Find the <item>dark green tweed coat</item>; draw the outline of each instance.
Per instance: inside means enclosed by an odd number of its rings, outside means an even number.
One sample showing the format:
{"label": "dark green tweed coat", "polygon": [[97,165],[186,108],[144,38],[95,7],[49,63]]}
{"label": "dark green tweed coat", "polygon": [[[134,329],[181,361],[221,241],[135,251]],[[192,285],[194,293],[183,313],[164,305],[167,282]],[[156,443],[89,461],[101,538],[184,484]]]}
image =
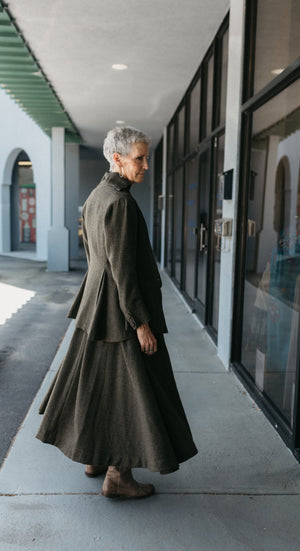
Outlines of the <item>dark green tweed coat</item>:
{"label": "dark green tweed coat", "polygon": [[153,254],[144,218],[136,202],[130,193],[130,183],[115,173],[106,173],[100,183],[90,195],[83,209],[83,236],[88,262],[88,271],[68,316],[76,319],[76,327],[85,330],[92,339],[113,342],[121,341],[133,336],[137,327],[148,321],[154,333],[166,333],[167,329],[162,307],[161,289],[161,280]]}
{"label": "dark green tweed coat", "polygon": [[[163,473],[172,472],[178,469],[180,463],[194,456],[197,452],[178,392],[163,334],[167,330],[162,308],[161,291],[161,281],[149,240],[146,225],[141,212],[130,193],[130,183],[114,173],[107,173],[88,199],[83,210],[83,226],[84,240],[88,261],[88,270],[76,299],[69,313],[69,317],[76,317],[76,327],[67,352],[39,410],[44,416],[36,437],[43,441],[56,446],[72,460],[93,465],[114,465],[120,468],[142,467]],[[158,350],[152,357],[142,353],[135,328],[147,321],[158,338]]]}

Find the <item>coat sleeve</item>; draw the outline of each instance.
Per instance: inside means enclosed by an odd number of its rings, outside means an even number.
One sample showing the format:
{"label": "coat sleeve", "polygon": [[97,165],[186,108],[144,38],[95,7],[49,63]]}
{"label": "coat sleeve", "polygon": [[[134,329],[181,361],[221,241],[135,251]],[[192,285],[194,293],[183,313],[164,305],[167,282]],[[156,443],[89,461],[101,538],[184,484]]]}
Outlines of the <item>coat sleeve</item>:
{"label": "coat sleeve", "polygon": [[145,304],[141,295],[137,274],[136,265],[138,230],[138,215],[135,203],[125,198],[121,198],[110,206],[105,217],[105,240],[107,257],[111,267],[112,276],[117,287],[119,299],[120,308],[131,327],[135,330],[142,324],[150,321],[150,316]]}

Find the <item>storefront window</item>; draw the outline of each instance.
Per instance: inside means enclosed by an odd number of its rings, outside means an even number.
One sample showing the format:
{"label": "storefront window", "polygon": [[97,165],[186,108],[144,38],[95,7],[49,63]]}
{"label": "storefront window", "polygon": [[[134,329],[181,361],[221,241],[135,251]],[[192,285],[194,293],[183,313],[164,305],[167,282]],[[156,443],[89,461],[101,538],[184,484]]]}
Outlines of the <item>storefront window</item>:
{"label": "storefront window", "polygon": [[296,372],[299,363],[300,343],[300,238],[299,163],[300,141],[300,82],[299,80],[254,112],[252,123],[251,156],[248,204],[248,233],[246,249],[246,274],[244,290],[244,302],[242,348],[242,363],[255,382],[257,387],[267,396],[289,425],[293,427],[293,418]]}
{"label": "storefront window", "polygon": [[189,126],[189,150],[191,151],[196,148],[199,142],[199,136],[200,114],[200,106],[201,84],[201,79],[198,80],[191,92],[190,97],[190,103]]}
{"label": "storefront window", "polygon": [[171,174],[167,179],[167,199],[166,203],[167,209],[167,216],[166,225],[167,229],[166,236],[166,266],[168,271],[172,276],[173,254],[173,200],[174,196],[173,191],[173,177]]}
{"label": "storefront window", "polygon": [[162,187],[163,173],[162,169],[163,155],[163,140],[161,139],[155,151],[154,162],[154,193],[153,234],[153,247],[156,258],[160,263],[161,260],[161,236],[162,204]]}
{"label": "storefront window", "polygon": [[229,14],[227,14],[215,38],[198,69],[186,94],[182,99],[168,127],[167,182],[166,204],[165,255],[165,265],[170,275],[179,285],[193,310],[203,323],[209,327],[213,338],[217,339],[220,273],[220,254],[219,243],[215,243],[212,238],[215,219],[221,216],[222,208],[222,199],[217,190],[217,173],[223,172],[224,150],[225,115],[227,75]]}
{"label": "storefront window", "polygon": [[198,167],[199,163],[198,155],[188,161],[186,167],[186,198],[185,200],[186,216],[186,274],[185,289],[189,296],[193,299],[195,298],[195,274],[196,252],[197,241],[198,221],[198,205],[199,171]]}
{"label": "storefront window", "polygon": [[[214,264],[213,287],[212,319],[212,325],[215,330],[218,331],[219,305],[220,272],[221,260],[221,237],[214,234]],[[214,211],[214,221],[222,217],[222,212],[223,200],[219,184],[219,180],[224,170],[224,154],[225,136],[224,134],[219,137],[217,145],[217,153],[215,171],[216,169],[216,187]]]}
{"label": "storefront window", "polygon": [[213,54],[207,62],[207,89],[206,112],[206,127],[205,136],[209,135],[212,130],[212,126],[213,104],[213,93],[214,59]]}
{"label": "storefront window", "polygon": [[257,0],[257,19],[256,30],[255,53],[254,93],[260,90],[292,63],[299,56],[300,48],[300,4],[299,0]]}
{"label": "storefront window", "polygon": [[181,167],[175,174],[175,213],[174,212],[175,218],[175,277],[179,284],[181,281],[182,243],[182,226],[183,194],[183,170]]}
{"label": "storefront window", "polygon": [[179,112],[178,116],[177,131],[177,161],[179,161],[184,157],[185,147],[185,106],[183,106]]}
{"label": "storefront window", "polygon": [[222,41],[222,53],[221,72],[220,83],[221,81],[220,100],[220,119],[219,124],[222,125],[225,123],[226,100],[227,82],[228,55],[228,46],[229,30],[227,29],[223,36]]}
{"label": "storefront window", "polygon": [[168,132],[167,148],[168,152],[167,159],[168,157],[168,171],[172,169],[174,165],[174,128],[175,126],[173,122],[169,127]]}

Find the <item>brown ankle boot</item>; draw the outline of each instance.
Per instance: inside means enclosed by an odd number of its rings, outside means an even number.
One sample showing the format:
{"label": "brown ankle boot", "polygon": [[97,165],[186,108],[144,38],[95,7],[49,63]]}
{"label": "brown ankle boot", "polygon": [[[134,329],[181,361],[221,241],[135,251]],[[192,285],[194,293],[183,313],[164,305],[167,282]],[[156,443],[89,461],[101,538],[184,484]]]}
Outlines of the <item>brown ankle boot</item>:
{"label": "brown ankle boot", "polygon": [[87,465],[86,464],[85,472],[86,476],[91,477],[96,477],[106,472],[107,468],[106,466]]}
{"label": "brown ankle boot", "polygon": [[154,486],[151,484],[142,484],[133,479],[131,469],[120,469],[120,470],[113,466],[109,466],[107,472],[103,485],[102,492],[101,492],[103,496],[112,498],[119,497],[131,499],[134,498],[142,498],[150,496],[154,493]]}

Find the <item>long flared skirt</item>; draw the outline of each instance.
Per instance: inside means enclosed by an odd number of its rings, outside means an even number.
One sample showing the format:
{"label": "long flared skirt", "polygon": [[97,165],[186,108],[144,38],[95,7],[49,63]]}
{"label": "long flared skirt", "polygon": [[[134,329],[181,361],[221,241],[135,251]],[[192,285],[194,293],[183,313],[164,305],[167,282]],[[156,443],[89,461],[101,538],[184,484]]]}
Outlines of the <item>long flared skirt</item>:
{"label": "long flared skirt", "polygon": [[134,338],[115,343],[90,340],[85,332],[79,329],[75,329],[68,351],[39,410],[44,416],[36,438],[56,446],[67,456],[77,462],[96,465],[113,465],[120,468],[139,467],[163,473],[172,472],[178,469],[180,463],[194,456],[197,452],[178,392],[163,335],[158,335],[158,352],[152,356],[148,356],[141,352],[138,340]]}

